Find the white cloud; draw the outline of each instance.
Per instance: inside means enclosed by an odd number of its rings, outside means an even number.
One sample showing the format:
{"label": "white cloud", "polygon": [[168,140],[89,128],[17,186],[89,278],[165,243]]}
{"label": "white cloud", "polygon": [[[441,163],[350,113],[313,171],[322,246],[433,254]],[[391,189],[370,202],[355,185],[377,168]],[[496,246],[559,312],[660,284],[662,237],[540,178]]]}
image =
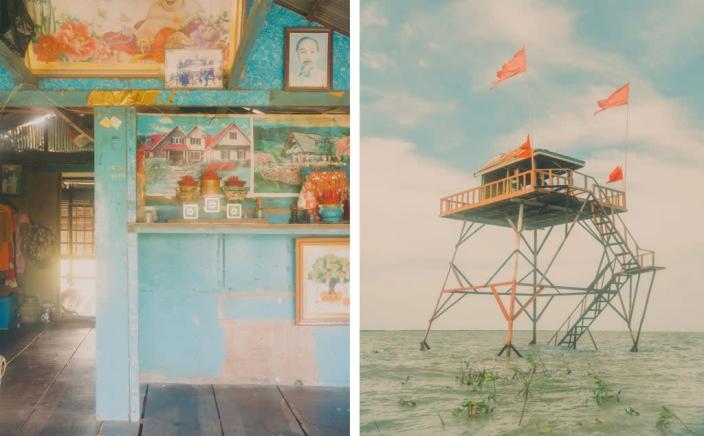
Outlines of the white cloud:
{"label": "white cloud", "polygon": [[159,120],[160,123],[165,124],[173,124],[173,120],[170,117],[166,116],[165,117],[161,117]]}
{"label": "white cloud", "polygon": [[364,105],[366,111],[373,113],[382,114],[402,126],[411,126],[416,124],[422,120],[425,116],[448,112],[456,108],[456,103],[452,101],[433,101],[415,96],[406,91],[393,92],[389,90],[380,91],[369,87],[365,89],[365,95],[369,97],[373,96],[377,97],[372,102]]}
{"label": "white cloud", "polygon": [[366,66],[373,69],[378,70],[384,70],[395,63],[389,55],[382,53],[366,52],[361,53],[361,63]]}
{"label": "white cloud", "polygon": [[369,3],[362,9],[361,14],[361,25],[366,28],[373,27],[387,27],[389,23],[385,16],[381,12],[378,8],[376,4]]}
{"label": "white cloud", "polygon": [[641,39],[648,55],[642,56],[642,60],[647,64],[654,65],[681,61],[685,60],[681,55],[683,47],[698,49],[701,53],[701,43],[704,32],[702,25],[704,21],[704,3],[699,0],[681,0],[676,2],[669,2],[656,4],[653,10],[649,12],[645,25],[640,27],[640,32],[637,36]]}

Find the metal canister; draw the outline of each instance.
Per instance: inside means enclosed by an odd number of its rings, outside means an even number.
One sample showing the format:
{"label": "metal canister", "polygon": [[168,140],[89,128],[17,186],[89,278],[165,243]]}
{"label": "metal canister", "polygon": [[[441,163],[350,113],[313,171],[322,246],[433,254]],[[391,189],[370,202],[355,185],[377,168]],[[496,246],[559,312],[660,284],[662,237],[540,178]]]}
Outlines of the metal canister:
{"label": "metal canister", "polygon": [[223,195],[220,187],[220,182],[221,178],[214,174],[206,174],[201,177],[201,195],[205,196],[208,195]]}

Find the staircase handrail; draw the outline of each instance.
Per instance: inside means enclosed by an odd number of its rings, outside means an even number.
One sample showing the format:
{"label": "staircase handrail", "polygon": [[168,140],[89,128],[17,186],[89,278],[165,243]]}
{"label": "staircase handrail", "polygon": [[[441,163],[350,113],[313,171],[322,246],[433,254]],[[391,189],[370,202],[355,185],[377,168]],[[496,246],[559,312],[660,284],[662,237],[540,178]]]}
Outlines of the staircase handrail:
{"label": "staircase handrail", "polygon": [[[654,250],[645,249],[640,246],[623,219],[618,213],[614,213],[612,206],[609,206],[611,212],[606,211],[607,206],[601,201],[601,197],[597,195],[597,191],[602,197],[607,195],[604,190],[609,189],[603,186],[592,176],[575,171],[575,173],[583,176],[586,180],[590,180],[592,184],[590,191],[592,191],[597,201],[596,203],[605,211],[608,219],[610,219],[615,229],[621,236],[626,246],[631,254],[641,267],[645,267],[645,263],[646,257],[650,257],[650,266],[655,266],[654,256],[655,254]],[[620,229],[619,227],[616,220],[620,223]],[[633,249],[632,245],[636,246]]]}

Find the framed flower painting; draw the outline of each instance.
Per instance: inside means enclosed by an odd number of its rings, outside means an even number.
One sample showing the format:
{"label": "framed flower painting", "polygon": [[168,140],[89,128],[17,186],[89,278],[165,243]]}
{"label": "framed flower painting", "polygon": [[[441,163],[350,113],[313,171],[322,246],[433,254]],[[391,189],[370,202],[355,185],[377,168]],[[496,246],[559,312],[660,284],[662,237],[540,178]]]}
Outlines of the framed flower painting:
{"label": "framed flower painting", "polygon": [[130,76],[161,77],[166,49],[219,49],[223,51],[224,64],[228,69],[234,57],[234,50],[238,44],[242,28],[245,0],[96,0],[92,2],[84,2],[78,9],[74,0],[26,0],[28,10],[36,25],[35,35],[27,53],[27,64],[33,73],[44,76]]}
{"label": "framed flower painting", "polygon": [[350,251],[348,238],[301,238],[296,240],[296,325],[349,325],[350,307]]}

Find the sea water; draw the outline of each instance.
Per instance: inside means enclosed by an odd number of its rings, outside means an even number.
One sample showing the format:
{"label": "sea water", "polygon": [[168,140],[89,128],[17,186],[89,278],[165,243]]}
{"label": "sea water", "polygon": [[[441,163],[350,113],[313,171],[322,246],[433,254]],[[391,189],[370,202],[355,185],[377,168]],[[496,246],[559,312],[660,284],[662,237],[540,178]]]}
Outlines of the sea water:
{"label": "sea water", "polygon": [[[630,352],[631,340],[627,332],[594,332],[598,352],[586,336],[582,338],[576,351],[545,345],[550,332],[538,332],[538,345],[529,345],[531,332],[515,332],[514,343],[525,358],[495,356],[504,342],[504,333],[495,331],[448,331],[430,332],[430,351],[420,351],[419,344],[423,331],[362,331],[361,336],[361,433],[426,435],[431,434],[504,435],[542,434],[565,435],[613,435],[704,434],[704,333],[643,332],[638,353]],[[485,383],[481,389],[461,384],[456,378],[465,362],[475,370],[488,369],[501,376],[496,383],[493,413],[469,418],[453,416],[453,410],[461,405],[465,399],[486,401],[494,389],[491,383]],[[523,404],[520,378],[513,380],[514,366],[523,371],[530,370],[530,360],[536,363],[536,371],[522,424],[518,424]],[[614,394],[620,391],[618,402],[614,399],[598,405],[595,399],[596,377],[600,378]],[[664,406],[678,417],[660,419]],[[627,413],[627,407],[636,412]]]}

